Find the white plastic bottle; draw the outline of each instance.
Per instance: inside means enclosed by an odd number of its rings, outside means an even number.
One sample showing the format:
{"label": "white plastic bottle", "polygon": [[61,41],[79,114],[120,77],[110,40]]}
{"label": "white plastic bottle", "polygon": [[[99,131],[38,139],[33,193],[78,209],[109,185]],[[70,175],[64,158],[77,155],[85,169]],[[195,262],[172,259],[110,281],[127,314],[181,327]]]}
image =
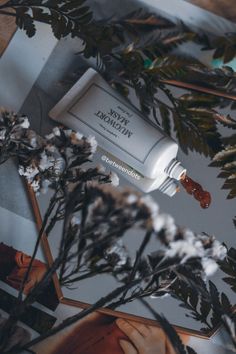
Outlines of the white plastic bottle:
{"label": "white plastic bottle", "polygon": [[[146,192],[157,189],[167,180],[169,184],[173,183],[172,189],[176,187],[175,183],[168,178],[179,180],[181,176],[187,171],[176,158],[178,147],[177,143],[151,122],[144,117],[141,113],[108,85],[108,84],[94,69],[90,68],[85,73],[49,113],[50,117],[73,129],[81,132],[85,135],[94,135],[100,148],[105,152],[109,153],[128,167],[137,172],[146,180],[138,187]],[[123,174],[127,179],[131,178],[133,183],[138,182],[131,175]]]}

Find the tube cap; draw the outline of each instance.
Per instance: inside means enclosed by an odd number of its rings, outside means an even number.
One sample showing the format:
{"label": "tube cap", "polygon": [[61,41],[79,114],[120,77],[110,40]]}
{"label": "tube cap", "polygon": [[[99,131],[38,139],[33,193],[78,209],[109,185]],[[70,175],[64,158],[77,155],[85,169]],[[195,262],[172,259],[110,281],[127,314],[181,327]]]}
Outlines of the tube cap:
{"label": "tube cap", "polygon": [[166,194],[171,197],[178,191],[178,187],[179,187],[177,182],[173,179],[169,177],[166,178],[166,179],[161,185],[158,189],[165,194]]}
{"label": "tube cap", "polygon": [[177,180],[180,180],[182,175],[186,173],[186,168],[184,168],[180,162],[176,159],[172,159],[170,163],[165,170],[165,171],[169,177],[173,178]]}

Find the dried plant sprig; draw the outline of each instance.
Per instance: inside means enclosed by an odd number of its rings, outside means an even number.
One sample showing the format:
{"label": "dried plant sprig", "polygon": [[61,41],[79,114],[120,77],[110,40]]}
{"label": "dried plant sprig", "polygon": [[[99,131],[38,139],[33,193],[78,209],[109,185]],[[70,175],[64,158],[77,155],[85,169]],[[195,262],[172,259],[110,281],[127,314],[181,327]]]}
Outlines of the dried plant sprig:
{"label": "dried plant sprig", "polygon": [[11,157],[18,157],[26,160],[34,155],[39,153],[42,147],[43,142],[41,138],[33,131],[29,129],[30,124],[28,118],[24,115],[18,115],[3,108],[1,108],[0,111],[0,163],[3,163]]}

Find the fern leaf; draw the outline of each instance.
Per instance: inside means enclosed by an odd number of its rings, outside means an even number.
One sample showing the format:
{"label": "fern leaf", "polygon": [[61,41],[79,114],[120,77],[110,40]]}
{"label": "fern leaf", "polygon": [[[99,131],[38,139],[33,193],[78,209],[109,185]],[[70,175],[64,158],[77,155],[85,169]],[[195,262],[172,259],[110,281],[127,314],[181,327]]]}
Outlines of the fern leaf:
{"label": "fern leaf", "polygon": [[229,146],[225,147],[222,151],[218,152],[213,158],[213,162],[209,165],[215,167],[220,167],[221,169],[221,173],[217,176],[224,179],[225,177],[225,181],[222,187],[224,189],[228,189],[229,193],[227,197],[229,199],[235,198],[236,196],[236,145]]}
{"label": "fern leaf", "polygon": [[153,61],[152,65],[147,69],[146,70],[149,74],[150,75],[157,75],[159,79],[164,79],[162,80],[169,79],[179,78],[186,74],[186,72],[185,65],[182,60],[179,59],[174,56],[167,56],[163,57],[160,57]]}

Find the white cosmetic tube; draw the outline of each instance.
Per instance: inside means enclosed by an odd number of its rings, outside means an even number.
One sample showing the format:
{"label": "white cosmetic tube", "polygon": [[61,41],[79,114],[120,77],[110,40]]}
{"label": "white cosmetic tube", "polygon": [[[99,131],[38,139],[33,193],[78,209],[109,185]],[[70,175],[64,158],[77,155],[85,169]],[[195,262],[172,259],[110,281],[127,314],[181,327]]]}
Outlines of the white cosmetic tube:
{"label": "white cosmetic tube", "polygon": [[[49,113],[50,117],[71,128],[82,133],[87,136],[91,135],[95,136],[99,146],[105,153],[110,154],[129,168],[142,176],[143,188],[140,185],[139,188],[147,192],[159,188],[167,178],[171,186],[171,182],[169,178],[179,180],[181,175],[187,171],[176,158],[178,147],[177,143],[169,137],[160,129],[146,118],[135,108],[113,89],[108,84],[94,69],[90,68],[85,73]],[[132,183],[138,186],[139,180],[133,178],[130,174],[124,173],[127,179],[132,179]],[[176,186],[173,180],[172,191]]]}

